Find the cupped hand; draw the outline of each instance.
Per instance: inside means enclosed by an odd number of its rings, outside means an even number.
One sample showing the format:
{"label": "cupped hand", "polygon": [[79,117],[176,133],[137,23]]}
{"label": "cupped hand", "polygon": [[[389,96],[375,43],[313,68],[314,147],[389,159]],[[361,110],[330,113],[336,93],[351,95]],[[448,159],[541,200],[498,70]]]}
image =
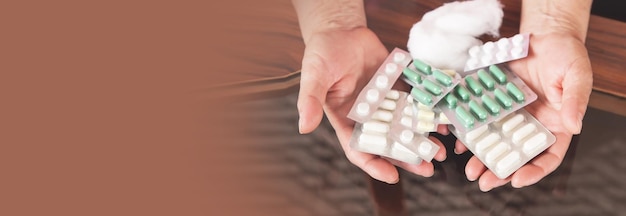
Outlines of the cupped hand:
{"label": "cupped hand", "polygon": [[[471,181],[478,179],[480,190],[487,191],[510,182],[512,186],[518,188],[534,184],[555,170],[561,163],[570,144],[573,135],[580,133],[582,126],[582,120],[585,113],[592,87],[592,71],[587,51],[582,41],[570,35],[554,33],[531,35],[529,57],[509,63],[513,71],[538,94],[538,99],[525,108],[551,131],[556,137],[556,142],[545,151],[505,179],[499,179],[474,155],[466,165],[466,177]],[[468,149],[457,140],[456,152],[463,152]]]}
{"label": "cupped hand", "polygon": [[[385,159],[378,156],[357,151],[351,148],[349,143],[355,123],[347,115],[360,91],[373,75],[389,53],[375,34],[367,28],[362,27],[351,29],[333,29],[315,33],[305,42],[306,46],[302,64],[302,72],[297,106],[299,113],[299,133],[310,133],[319,125],[325,112],[334,129],[342,147],[348,159],[372,177],[378,180],[389,183],[396,183],[400,178],[394,165],[401,167],[412,173],[424,176],[432,176],[435,170],[432,163],[424,162],[419,165],[412,165],[397,161]],[[441,161],[445,159],[445,149],[442,143],[431,137],[431,139],[441,147],[434,159]]]}

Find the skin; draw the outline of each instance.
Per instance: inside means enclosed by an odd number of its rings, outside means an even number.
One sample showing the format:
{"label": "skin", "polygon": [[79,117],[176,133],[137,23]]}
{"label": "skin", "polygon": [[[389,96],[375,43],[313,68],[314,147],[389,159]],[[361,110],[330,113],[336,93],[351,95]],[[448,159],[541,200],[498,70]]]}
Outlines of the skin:
{"label": "skin", "polygon": [[[346,117],[359,92],[370,78],[388,53],[386,49],[374,33],[366,27],[362,0],[322,0],[316,1],[292,0],[297,13],[306,47],[302,65],[302,75],[298,103],[300,133],[311,133],[319,124],[325,112],[335,131],[348,159],[374,178],[387,183],[396,183],[399,178],[396,166],[418,175],[428,177],[434,174],[433,163],[423,163],[419,165],[412,165],[356,151],[350,148],[349,143],[353,128],[354,122]],[[487,191],[510,182],[515,187],[521,187],[533,184],[552,172],[561,163],[573,135],[580,132],[592,84],[590,63],[584,45],[591,1],[587,0],[524,0],[523,5],[521,31],[532,33],[531,42],[531,54],[525,59],[512,63],[511,66],[522,79],[536,91],[540,99],[527,108],[558,137],[556,143],[530,163],[524,166],[509,178],[500,180],[475,157],[470,160],[466,167],[466,174],[469,180],[479,180],[480,190]],[[441,148],[434,158],[438,161],[445,161],[446,153],[442,143],[431,137]],[[454,152],[461,153],[468,150],[458,142]],[[438,132],[447,134],[445,127],[440,127]]]}

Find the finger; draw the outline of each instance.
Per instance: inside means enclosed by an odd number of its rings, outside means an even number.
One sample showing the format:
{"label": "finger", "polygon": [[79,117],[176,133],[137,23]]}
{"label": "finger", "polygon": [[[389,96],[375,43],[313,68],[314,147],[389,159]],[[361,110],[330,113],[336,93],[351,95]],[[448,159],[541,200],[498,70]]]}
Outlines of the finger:
{"label": "finger", "polygon": [[299,114],[299,133],[310,133],[318,126],[322,119],[323,115],[323,106],[325,102],[327,92],[331,84],[331,80],[325,76],[322,75],[327,72],[325,67],[323,65],[321,58],[310,54],[309,55],[305,54],[303,61],[302,71],[297,105]]}
{"label": "finger", "polygon": [[399,175],[397,170],[394,165],[385,159],[378,156],[361,152],[356,151],[349,149],[345,149],[348,160],[356,166],[360,168],[370,176],[375,179],[390,184],[396,184],[399,180]]}
{"label": "finger", "polygon": [[480,177],[487,169],[483,163],[475,156],[473,156],[468,162],[466,165],[465,170],[466,176],[469,181],[474,181]]}
{"label": "finger", "polygon": [[543,153],[538,156],[522,167],[517,171],[513,174],[512,183],[511,181],[513,187],[519,188],[534,184],[558,168],[562,161],[569,145],[570,139],[566,136],[558,134],[557,137],[557,143],[556,143]]}
{"label": "finger", "polygon": [[591,69],[587,59],[582,59],[572,65],[572,71],[568,71],[563,80],[563,94],[561,112],[562,123],[569,132],[573,134],[579,134],[582,128],[582,120],[588,103],[592,88],[592,80]]}
{"label": "finger", "polygon": [[447,126],[448,125],[442,124],[441,124],[437,126],[437,131],[440,135],[441,134],[445,136],[449,135],[450,132]]}
{"label": "finger", "polygon": [[422,176],[426,177],[430,177],[434,175],[434,166],[431,162],[423,161],[419,164],[410,164],[392,159],[389,159],[393,164],[409,172]]}
{"label": "finger", "polygon": [[511,177],[507,177],[506,179],[499,179],[492,171],[488,170],[482,174],[479,180],[479,187],[481,191],[486,192],[491,190],[494,188],[504,185],[510,181],[511,181]]}
{"label": "finger", "polygon": [[440,162],[445,160],[447,156],[446,153],[446,149],[444,145],[441,141],[436,138],[432,136],[427,137],[438,146],[439,146],[439,150],[437,152],[434,157],[435,160],[440,161]]}
{"label": "finger", "polygon": [[457,139],[457,141],[455,143],[455,147],[454,152],[457,154],[461,154],[467,151],[468,149],[461,141]]}

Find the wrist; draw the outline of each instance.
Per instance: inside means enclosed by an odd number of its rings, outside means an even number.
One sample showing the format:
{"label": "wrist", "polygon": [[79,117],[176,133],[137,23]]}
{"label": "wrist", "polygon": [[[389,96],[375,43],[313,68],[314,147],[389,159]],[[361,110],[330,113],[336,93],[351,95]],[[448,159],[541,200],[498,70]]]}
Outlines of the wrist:
{"label": "wrist", "polygon": [[522,14],[520,28],[520,32],[530,33],[538,35],[555,34],[565,36],[571,36],[584,43],[587,33],[591,4],[591,0],[552,0],[548,1],[542,0],[523,0]]}
{"label": "wrist", "polygon": [[358,28],[366,27],[366,17],[362,0],[318,0],[314,1],[308,0],[292,0],[297,12],[301,30],[304,41],[306,44],[311,36],[311,35],[322,32],[333,31],[350,30]]}

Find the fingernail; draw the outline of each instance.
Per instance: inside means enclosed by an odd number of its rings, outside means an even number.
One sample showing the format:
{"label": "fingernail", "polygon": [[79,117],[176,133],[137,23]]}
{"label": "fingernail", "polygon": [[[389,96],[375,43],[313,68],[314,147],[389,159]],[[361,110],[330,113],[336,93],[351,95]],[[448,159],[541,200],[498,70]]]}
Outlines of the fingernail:
{"label": "fingernail", "polygon": [[400,179],[398,178],[393,181],[388,183],[390,184],[394,184],[398,183]]}
{"label": "fingernail", "polygon": [[304,119],[299,118],[298,123],[298,129],[300,134],[303,134],[302,130],[303,120]]}
{"label": "fingernail", "polygon": [[579,113],[578,119],[577,122],[577,126],[578,130],[576,134],[579,134],[582,130],[582,123],[584,116],[582,113]]}
{"label": "fingernail", "polygon": [[455,147],[454,152],[454,153],[458,155],[461,154]]}

